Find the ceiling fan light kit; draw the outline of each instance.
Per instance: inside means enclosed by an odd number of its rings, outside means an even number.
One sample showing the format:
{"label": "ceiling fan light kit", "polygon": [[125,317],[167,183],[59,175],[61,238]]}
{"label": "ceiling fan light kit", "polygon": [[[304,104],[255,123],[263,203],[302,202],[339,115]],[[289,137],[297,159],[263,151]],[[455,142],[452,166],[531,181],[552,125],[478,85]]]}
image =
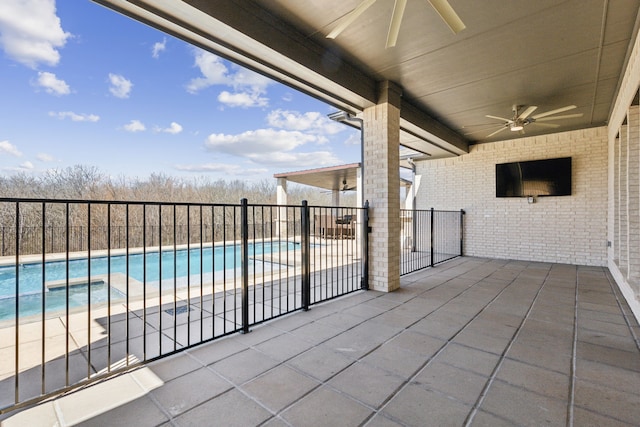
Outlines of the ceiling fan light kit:
{"label": "ceiling fan light kit", "polygon": [[569,114],[557,116],[554,115],[577,108],[575,104],[533,115],[532,114],[539,107],[531,105],[522,111],[523,105],[512,105],[512,111],[513,115],[512,118],[508,118],[490,115],[486,115],[485,117],[503,122],[498,129],[486,136],[487,139],[508,128],[511,132],[519,132],[523,134],[525,126],[533,124],[543,127],[556,128],[560,125],[545,122],[550,121],[582,117],[582,113]]}

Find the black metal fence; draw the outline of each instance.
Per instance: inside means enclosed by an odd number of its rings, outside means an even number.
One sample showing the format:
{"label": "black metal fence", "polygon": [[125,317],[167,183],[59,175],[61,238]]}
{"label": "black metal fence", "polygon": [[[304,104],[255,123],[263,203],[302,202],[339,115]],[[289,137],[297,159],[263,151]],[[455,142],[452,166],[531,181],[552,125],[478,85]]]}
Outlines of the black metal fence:
{"label": "black metal fence", "polygon": [[431,267],[437,264],[462,255],[463,251],[463,227],[464,211],[415,210],[401,209],[401,216],[401,276],[424,268]]}
{"label": "black metal fence", "polygon": [[[366,287],[367,245],[366,227],[369,209],[298,206],[252,205],[243,199],[239,205],[65,200],[0,199],[0,213],[5,220],[3,245],[9,254],[0,270],[0,358],[4,369],[0,370],[0,414],[139,364],[239,331],[247,332],[250,326]],[[13,218],[13,223],[6,226],[6,218]]]}
{"label": "black metal fence", "polygon": [[[3,222],[3,253],[11,254],[0,259],[0,414],[123,370],[235,332],[248,332],[251,326],[368,287],[368,209],[298,205],[251,205],[244,199],[238,205],[67,200],[0,199],[0,217]],[[431,211],[402,211],[402,274],[442,262],[462,254],[462,212]]]}

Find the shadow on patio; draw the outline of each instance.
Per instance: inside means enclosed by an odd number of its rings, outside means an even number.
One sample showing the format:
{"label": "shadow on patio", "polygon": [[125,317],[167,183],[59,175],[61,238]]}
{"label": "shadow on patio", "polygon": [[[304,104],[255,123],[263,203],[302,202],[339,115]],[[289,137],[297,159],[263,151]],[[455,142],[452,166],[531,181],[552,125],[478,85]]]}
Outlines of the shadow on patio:
{"label": "shadow on patio", "polygon": [[6,414],[1,426],[26,425],[187,425],[362,425],[375,426],[410,425],[634,425],[640,417],[640,328],[605,268],[473,258],[459,258],[436,267],[402,277],[402,288],[394,293],[360,292],[258,326],[249,334],[232,336],[202,345],[18,413]]}

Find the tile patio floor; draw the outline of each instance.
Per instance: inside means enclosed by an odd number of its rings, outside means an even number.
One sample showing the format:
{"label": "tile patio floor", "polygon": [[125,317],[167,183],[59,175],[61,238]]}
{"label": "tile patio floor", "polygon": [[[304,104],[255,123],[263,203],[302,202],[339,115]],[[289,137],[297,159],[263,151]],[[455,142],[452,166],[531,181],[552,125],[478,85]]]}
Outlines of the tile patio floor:
{"label": "tile patio floor", "polygon": [[402,278],[402,289],[388,294],[371,291],[356,293],[255,327],[248,335],[236,335],[205,344],[21,412],[0,417],[1,427],[51,425],[106,425],[325,426],[437,426],[586,425],[609,426],[639,425],[640,417],[640,328],[604,268],[472,258],[464,257]]}

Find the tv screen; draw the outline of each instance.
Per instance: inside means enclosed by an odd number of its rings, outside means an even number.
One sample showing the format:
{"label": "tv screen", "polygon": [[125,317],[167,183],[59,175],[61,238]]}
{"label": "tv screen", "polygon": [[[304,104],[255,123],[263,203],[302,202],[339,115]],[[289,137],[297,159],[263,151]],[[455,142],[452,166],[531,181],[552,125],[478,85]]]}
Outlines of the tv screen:
{"label": "tv screen", "polygon": [[572,177],[571,157],[496,164],[496,197],[559,196],[571,195]]}

